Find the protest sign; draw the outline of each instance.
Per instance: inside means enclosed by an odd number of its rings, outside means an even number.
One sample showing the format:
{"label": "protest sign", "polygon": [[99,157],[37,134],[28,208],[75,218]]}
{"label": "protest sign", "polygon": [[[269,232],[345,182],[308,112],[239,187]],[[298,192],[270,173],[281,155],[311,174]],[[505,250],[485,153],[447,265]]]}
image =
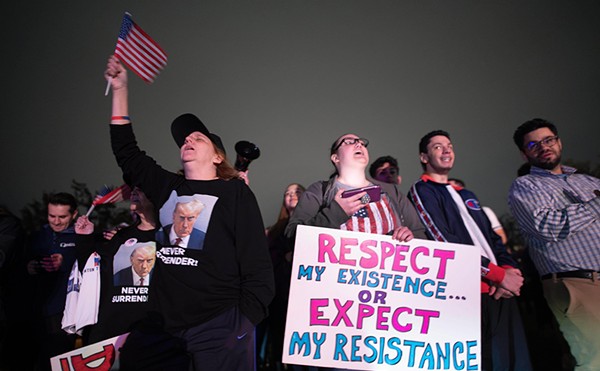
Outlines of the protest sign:
{"label": "protest sign", "polygon": [[74,350],[54,357],[50,359],[52,371],[69,371],[92,370],[98,371],[119,370],[119,351],[129,334],[129,332],[121,335],[83,347]]}
{"label": "protest sign", "polygon": [[414,239],[408,242],[399,242],[388,236],[306,226],[297,228],[282,362],[286,363],[361,370],[416,369],[455,370],[476,370],[480,368],[480,250],[473,246]]}

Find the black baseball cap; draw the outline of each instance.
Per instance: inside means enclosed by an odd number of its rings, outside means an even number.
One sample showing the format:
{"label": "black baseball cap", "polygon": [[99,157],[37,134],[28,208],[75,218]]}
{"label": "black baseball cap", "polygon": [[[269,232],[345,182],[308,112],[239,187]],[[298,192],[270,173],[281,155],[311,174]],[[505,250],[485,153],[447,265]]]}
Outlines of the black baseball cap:
{"label": "black baseball cap", "polygon": [[187,136],[193,132],[197,131],[205,135],[220,149],[224,152],[226,152],[220,137],[215,134],[210,132],[200,119],[193,114],[189,113],[186,113],[179,116],[172,122],[171,129],[172,135],[177,145],[181,148],[184,143]]}

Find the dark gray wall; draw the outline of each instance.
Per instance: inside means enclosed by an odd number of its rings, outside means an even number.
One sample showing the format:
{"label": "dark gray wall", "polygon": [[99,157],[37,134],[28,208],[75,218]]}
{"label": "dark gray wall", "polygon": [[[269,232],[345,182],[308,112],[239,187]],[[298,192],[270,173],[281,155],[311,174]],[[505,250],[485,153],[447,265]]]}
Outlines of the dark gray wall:
{"label": "dark gray wall", "polygon": [[231,157],[237,140],[250,140],[259,146],[263,155],[250,165],[251,185],[260,203],[266,225],[275,221],[285,185],[292,182],[310,183],[327,177],[332,169],[327,155],[330,142],[347,131],[369,138],[371,159],[390,153],[400,161],[404,192],[421,173],[416,150],[419,138],[433,128],[450,131],[458,158],[452,176],[463,178],[485,203],[501,214],[507,212],[506,195],[521,159],[511,139],[514,129],[525,120],[539,116],[555,122],[561,131],[565,158],[599,161],[600,115],[600,1],[380,1],[372,0],[266,1],[107,1],[21,2],[9,6],[2,16],[3,61],[2,142],[2,202],[16,212],[45,191],[69,190],[71,178],[87,183],[91,189],[121,182],[120,173],[111,154],[108,135],[111,98],[103,96],[105,85],[103,73],[107,57],[112,53],[124,10],[132,13],[135,21],[160,43],[169,55],[169,63],[152,86],[130,73],[131,113],[140,145],[167,169],[178,170],[178,151],[168,132],[171,120],[182,112],[193,112],[222,137]]}

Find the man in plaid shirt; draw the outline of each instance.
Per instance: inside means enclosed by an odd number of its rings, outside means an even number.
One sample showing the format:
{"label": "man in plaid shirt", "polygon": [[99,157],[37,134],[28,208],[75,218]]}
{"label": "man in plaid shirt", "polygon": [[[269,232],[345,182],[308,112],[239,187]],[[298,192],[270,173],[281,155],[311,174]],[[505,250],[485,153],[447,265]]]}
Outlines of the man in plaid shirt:
{"label": "man in plaid shirt", "polygon": [[600,284],[599,280],[600,258],[600,179],[579,173],[574,168],[561,165],[562,144],[556,126],[545,120],[537,118],[523,123],[515,132],[513,138],[521,153],[531,166],[530,174],[518,177],[513,183],[509,192],[509,206],[521,229],[531,257],[541,277],[544,295],[555,316],[577,362],[577,370],[600,370]]}

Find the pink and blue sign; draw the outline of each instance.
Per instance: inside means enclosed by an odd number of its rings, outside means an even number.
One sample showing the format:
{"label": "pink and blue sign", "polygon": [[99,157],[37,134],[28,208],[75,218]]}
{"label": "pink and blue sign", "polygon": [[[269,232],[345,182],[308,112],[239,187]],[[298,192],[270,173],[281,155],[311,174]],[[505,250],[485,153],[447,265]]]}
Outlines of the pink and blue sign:
{"label": "pink and blue sign", "polygon": [[361,370],[478,370],[480,362],[480,252],[478,247],[415,239],[405,243],[393,240],[388,236],[305,226],[299,226],[297,232],[282,362],[286,363]]}

